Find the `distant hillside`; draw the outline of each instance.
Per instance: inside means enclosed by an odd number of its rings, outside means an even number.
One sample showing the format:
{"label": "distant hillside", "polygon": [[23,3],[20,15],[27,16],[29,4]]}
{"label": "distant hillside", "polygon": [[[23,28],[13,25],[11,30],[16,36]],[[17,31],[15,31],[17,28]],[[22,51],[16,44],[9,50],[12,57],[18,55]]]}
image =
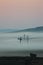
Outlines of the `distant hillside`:
{"label": "distant hillside", "polygon": [[43,32],[43,26],[39,27],[31,28],[21,30],[17,29],[19,30],[13,29],[0,29],[0,32],[6,32],[10,33],[19,32]]}
{"label": "distant hillside", "polygon": [[29,32],[27,31],[32,32],[43,32],[43,26],[40,27],[30,28],[22,30],[16,31],[17,32]]}

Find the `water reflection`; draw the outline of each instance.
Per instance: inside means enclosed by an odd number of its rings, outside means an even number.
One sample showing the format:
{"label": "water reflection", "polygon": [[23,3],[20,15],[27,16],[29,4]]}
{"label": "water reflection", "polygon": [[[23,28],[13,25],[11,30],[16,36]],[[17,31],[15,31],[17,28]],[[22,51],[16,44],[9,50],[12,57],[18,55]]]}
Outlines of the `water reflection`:
{"label": "water reflection", "polygon": [[29,40],[29,36],[24,34],[23,36],[19,36],[17,39],[21,42],[20,43],[23,41],[27,41],[28,44]]}

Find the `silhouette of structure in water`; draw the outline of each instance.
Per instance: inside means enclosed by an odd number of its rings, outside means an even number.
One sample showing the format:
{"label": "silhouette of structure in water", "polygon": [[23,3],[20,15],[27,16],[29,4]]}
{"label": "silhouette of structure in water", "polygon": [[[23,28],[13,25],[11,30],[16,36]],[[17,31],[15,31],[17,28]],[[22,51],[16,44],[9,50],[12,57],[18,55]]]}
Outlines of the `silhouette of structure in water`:
{"label": "silhouette of structure in water", "polygon": [[21,40],[20,41],[21,44],[22,38],[23,37],[21,37],[17,39]]}
{"label": "silhouette of structure in water", "polygon": [[18,37],[18,39],[20,42],[21,44],[22,38],[23,37]]}
{"label": "silhouette of structure in water", "polygon": [[20,40],[20,44],[22,40],[27,40],[28,43],[29,39],[29,36],[27,35],[26,37],[25,33],[22,38],[21,36],[17,38],[19,39],[17,40]]}

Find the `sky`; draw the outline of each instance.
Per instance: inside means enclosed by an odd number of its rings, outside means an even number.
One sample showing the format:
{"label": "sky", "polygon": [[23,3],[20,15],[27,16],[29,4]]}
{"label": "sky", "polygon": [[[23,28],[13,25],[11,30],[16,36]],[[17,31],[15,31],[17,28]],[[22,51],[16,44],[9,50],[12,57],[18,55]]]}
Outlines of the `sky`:
{"label": "sky", "polygon": [[43,0],[0,0],[0,28],[28,28],[32,27],[43,26]]}

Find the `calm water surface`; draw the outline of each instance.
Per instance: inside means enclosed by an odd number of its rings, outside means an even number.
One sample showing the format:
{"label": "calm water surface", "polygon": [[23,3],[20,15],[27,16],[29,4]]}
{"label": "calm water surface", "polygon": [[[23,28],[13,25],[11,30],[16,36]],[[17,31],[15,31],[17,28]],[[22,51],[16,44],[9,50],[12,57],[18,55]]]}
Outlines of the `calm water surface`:
{"label": "calm water surface", "polygon": [[[41,57],[42,55],[43,57],[43,33],[39,32],[41,33],[31,32],[23,32],[19,33],[0,33],[0,56],[25,56],[29,55],[30,52],[38,54],[36,55]],[[22,40],[20,44],[20,40],[16,39],[21,36],[23,37],[24,33],[27,37],[27,34],[29,36],[29,40]]]}

